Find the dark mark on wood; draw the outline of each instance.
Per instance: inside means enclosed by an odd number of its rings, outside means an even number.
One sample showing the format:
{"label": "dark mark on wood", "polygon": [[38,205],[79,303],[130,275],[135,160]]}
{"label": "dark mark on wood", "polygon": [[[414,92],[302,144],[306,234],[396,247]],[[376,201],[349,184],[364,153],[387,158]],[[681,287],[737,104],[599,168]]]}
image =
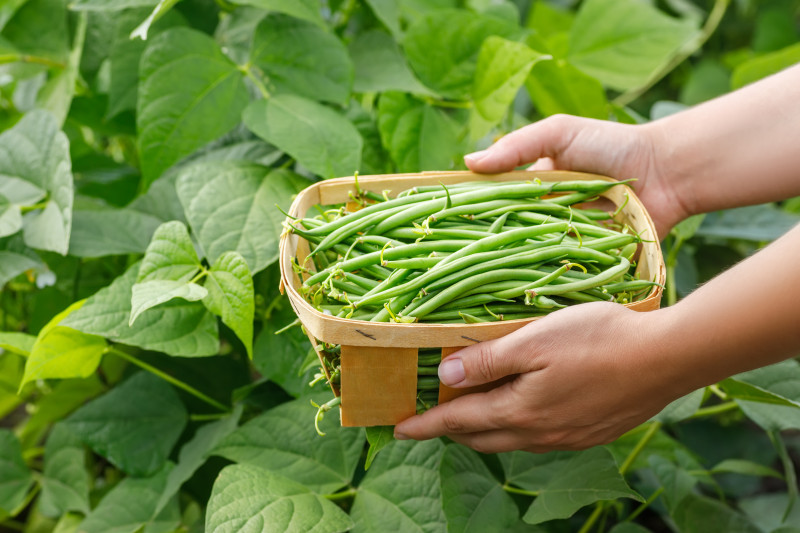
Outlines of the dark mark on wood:
{"label": "dark mark on wood", "polygon": [[471,341],[477,343],[482,342],[478,340],[467,336],[462,336],[464,335],[460,336],[463,338]]}
{"label": "dark mark on wood", "polygon": [[358,329],[356,329],[354,330],[364,336],[373,340],[376,340],[376,337],[370,334],[364,332]]}

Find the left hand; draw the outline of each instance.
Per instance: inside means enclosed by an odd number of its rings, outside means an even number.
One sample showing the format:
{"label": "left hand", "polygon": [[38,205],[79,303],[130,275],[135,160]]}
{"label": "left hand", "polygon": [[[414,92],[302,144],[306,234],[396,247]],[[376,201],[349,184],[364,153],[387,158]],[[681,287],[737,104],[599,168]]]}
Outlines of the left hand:
{"label": "left hand", "polygon": [[695,388],[671,369],[658,332],[660,311],[639,313],[614,303],[598,302],[566,308],[534,322],[504,337],[465,348],[446,358],[440,366],[440,379],[449,386],[462,387],[492,382],[506,376],[515,376],[512,380],[485,393],[473,393],[435,407],[396,426],[395,437],[422,440],[445,435],[480,452],[491,453],[519,450],[541,453],[553,450],[579,450],[610,442],[655,415],[668,403]]}

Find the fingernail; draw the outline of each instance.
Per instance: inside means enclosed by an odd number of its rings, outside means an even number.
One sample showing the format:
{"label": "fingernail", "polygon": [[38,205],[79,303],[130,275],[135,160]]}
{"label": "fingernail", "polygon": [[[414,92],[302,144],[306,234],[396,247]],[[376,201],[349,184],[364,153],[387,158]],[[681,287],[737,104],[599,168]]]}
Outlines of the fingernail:
{"label": "fingernail", "polygon": [[467,161],[471,163],[475,163],[479,161],[488,154],[488,150],[483,150],[471,153],[464,156],[465,161]]}
{"label": "fingernail", "polygon": [[453,386],[465,380],[465,372],[462,360],[459,357],[454,359],[447,359],[440,364],[438,371],[439,378],[442,383],[448,386]]}
{"label": "fingernail", "polygon": [[397,440],[408,440],[408,436],[402,433],[395,432],[394,434],[394,438]]}

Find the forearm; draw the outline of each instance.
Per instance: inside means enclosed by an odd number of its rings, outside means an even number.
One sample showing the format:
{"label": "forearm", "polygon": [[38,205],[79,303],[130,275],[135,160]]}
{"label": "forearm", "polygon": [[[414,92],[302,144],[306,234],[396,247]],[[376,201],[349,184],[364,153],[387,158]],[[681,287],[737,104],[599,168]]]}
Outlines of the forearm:
{"label": "forearm", "polygon": [[800,354],[800,270],[800,224],[781,238],[751,257],[701,287],[675,306],[651,313],[648,319],[652,321],[659,353],[654,365],[668,376],[684,392],[714,383],[734,374],[781,361]]}
{"label": "forearm", "polygon": [[738,206],[774,201],[800,195],[800,148],[800,64],[742,89],[678,114],[656,121],[645,126],[653,135],[657,164],[665,180],[671,183],[688,213],[706,212]]}

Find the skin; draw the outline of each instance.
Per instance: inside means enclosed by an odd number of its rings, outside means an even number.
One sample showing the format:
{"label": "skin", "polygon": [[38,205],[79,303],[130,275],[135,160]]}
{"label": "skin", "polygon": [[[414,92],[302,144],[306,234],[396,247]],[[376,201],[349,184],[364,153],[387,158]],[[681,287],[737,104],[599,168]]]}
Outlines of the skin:
{"label": "skin", "polygon": [[[640,314],[619,305],[603,302],[589,303],[560,310],[500,339],[469,346],[443,360],[439,373],[442,382],[453,387],[474,386],[507,377],[508,381],[490,391],[463,396],[396,425],[396,438],[427,439],[445,435],[480,452],[578,450],[610,442],[655,415],[668,403],[692,391],[744,371],[778,362],[800,353],[800,309],[796,304],[800,273],[800,225],[760,251],[704,285],[672,307]],[[659,235],[665,235],[673,225],[692,214],[800,196],[800,153],[796,146],[800,130],[800,66],[796,66],[740,90],[678,114],[644,125],[635,126],[557,115],[512,132],[485,151],[465,157],[466,164],[476,172],[502,172],[533,161],[535,169],[569,169],[605,174],[621,179],[636,178],[635,188],[655,221]]]}

